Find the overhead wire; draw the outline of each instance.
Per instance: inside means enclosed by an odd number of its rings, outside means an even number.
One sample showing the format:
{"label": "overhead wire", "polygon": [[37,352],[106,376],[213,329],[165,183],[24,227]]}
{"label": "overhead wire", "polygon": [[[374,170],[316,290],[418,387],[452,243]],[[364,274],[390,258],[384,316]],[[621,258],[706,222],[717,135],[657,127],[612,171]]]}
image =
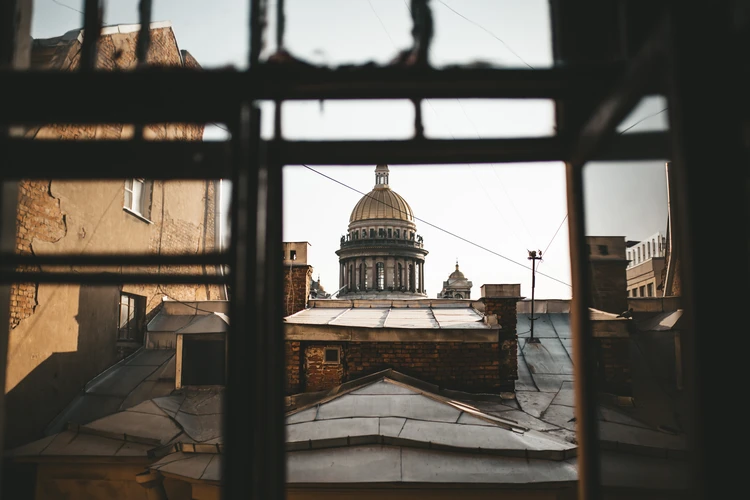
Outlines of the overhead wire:
{"label": "overhead wire", "polygon": [[[525,265],[466,238],[450,231],[419,217],[413,216],[415,220],[420,222],[478,248],[526,269],[531,271],[531,267]],[[405,210],[378,199],[368,193],[365,193],[341,181],[312,168],[305,164],[300,164],[305,168],[344,187],[360,194],[386,206],[404,215],[410,215]],[[537,274],[567,286],[571,288],[571,285],[552,276],[537,271]]]}

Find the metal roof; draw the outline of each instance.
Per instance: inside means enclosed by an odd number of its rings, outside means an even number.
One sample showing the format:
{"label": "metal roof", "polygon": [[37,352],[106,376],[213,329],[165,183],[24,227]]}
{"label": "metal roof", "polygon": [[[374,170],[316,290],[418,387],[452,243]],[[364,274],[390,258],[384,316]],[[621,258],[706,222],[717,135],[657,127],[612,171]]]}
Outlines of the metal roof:
{"label": "metal roof", "polygon": [[337,304],[329,304],[333,307],[312,307],[285,318],[285,322],[289,324],[370,328],[427,329],[489,329],[493,327],[485,322],[483,314],[474,308],[472,301],[446,301],[442,304],[440,300],[431,301],[399,300],[382,301],[364,306],[356,301],[339,300]]}

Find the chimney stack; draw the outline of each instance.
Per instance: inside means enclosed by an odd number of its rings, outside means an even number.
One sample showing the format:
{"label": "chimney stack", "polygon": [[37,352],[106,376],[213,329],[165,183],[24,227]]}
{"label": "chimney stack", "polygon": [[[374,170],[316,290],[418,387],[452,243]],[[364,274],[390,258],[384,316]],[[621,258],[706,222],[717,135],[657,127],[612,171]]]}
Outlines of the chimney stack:
{"label": "chimney stack", "polygon": [[523,298],[520,294],[520,284],[485,284],[480,287],[481,296],[480,300],[484,305],[484,311],[485,321],[491,324],[497,322],[500,326],[498,333],[499,379],[504,390],[515,391],[515,382],[518,378],[518,364],[517,360],[518,348],[517,325],[517,302]]}
{"label": "chimney stack", "polygon": [[590,265],[592,308],[615,314],[620,314],[628,309],[627,298],[627,282],[626,269],[627,265],[625,237],[587,236],[586,244]]}

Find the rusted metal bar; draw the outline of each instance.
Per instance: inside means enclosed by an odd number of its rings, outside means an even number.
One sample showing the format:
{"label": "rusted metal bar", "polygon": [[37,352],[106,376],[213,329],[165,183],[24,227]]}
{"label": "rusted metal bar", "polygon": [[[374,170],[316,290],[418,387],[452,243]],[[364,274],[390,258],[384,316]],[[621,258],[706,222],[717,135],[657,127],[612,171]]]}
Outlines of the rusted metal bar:
{"label": "rusted metal bar", "polygon": [[581,499],[592,500],[601,498],[601,468],[598,435],[598,403],[596,361],[592,339],[589,314],[589,308],[592,303],[588,260],[589,256],[586,252],[582,165],[566,164],[567,200],[569,219],[569,232],[572,286],[571,320],[574,366],[575,410],[576,421],[577,459],[579,474],[578,492]]}
{"label": "rusted metal bar", "polygon": [[[127,168],[131,175],[158,180],[193,179],[218,179],[231,177],[230,143],[166,141],[162,142],[142,141],[135,143],[124,141],[44,141],[17,139],[0,144],[0,159],[7,168],[0,170],[0,179],[120,179],[122,168]],[[556,137],[538,138],[479,139],[453,140],[431,139],[395,141],[277,141],[267,144],[281,164],[338,165],[370,165],[387,161],[393,164],[446,164],[563,161],[568,159],[563,141]],[[648,132],[622,135],[615,138],[610,147],[593,157],[596,161],[660,160],[670,156],[669,135],[663,132]],[[77,158],[61,169],[60,158]],[[102,169],[102,157],[107,158],[109,168]]]}
{"label": "rusted metal bar", "polygon": [[84,273],[70,272],[30,272],[26,271],[10,272],[0,271],[0,284],[29,282],[38,283],[79,284],[97,284],[101,285],[112,284],[146,284],[151,283],[174,284],[224,284],[229,282],[228,277],[220,275],[186,274],[171,274],[166,272],[154,273],[100,273],[88,272]]}
{"label": "rusted metal bar", "polygon": [[[745,35],[750,34],[747,2],[717,1],[707,8],[689,3],[670,5],[668,80],[669,119],[674,151],[670,165],[677,213],[672,222],[672,239],[679,248],[679,272],[681,301],[684,309],[681,336],[684,367],[685,426],[690,453],[689,490],[691,499],[724,497],[744,486],[746,477],[728,472],[726,463],[715,458],[726,452],[728,442],[716,439],[716,430],[727,424],[722,413],[713,410],[713,401],[730,400],[735,396],[717,388],[716,380],[744,380],[746,371],[745,350],[731,340],[724,343],[729,349],[711,348],[718,332],[734,332],[742,322],[742,312],[747,309],[746,279],[750,273],[748,239],[750,224],[748,197],[750,155],[747,142],[748,76],[746,64],[747,38],[739,44],[733,32],[742,16],[739,11],[745,9]],[[730,257],[728,272],[712,272],[706,264],[718,255]],[[710,75],[701,74],[707,69],[696,67],[695,61],[711,61]],[[715,166],[727,166],[727,174],[717,174]],[[716,234],[723,235],[717,246]]]}
{"label": "rusted metal bar", "polygon": [[[0,71],[0,75],[5,91],[0,101],[0,122],[21,124],[59,123],[149,123],[182,122],[196,123],[223,122],[234,113],[243,100],[397,99],[482,98],[530,98],[541,99],[584,98],[612,86],[615,79],[624,69],[621,64],[580,68],[554,68],[534,70],[514,69],[446,69],[363,68],[330,70],[258,65],[245,72],[218,70],[197,72],[182,68],[150,68],[135,72],[116,72],[104,71],[83,75],[73,72],[26,71],[22,72]],[[103,87],[119,97],[102,107],[89,98]],[[133,93],[134,88],[161,88],[171,88],[169,93]],[[660,88],[656,86],[649,92],[659,92]],[[56,93],[49,93],[48,88],[56,88]],[[58,99],[58,95],[66,95],[67,99]]]}
{"label": "rusted metal bar", "polygon": [[25,255],[0,253],[0,266],[10,268],[17,266],[73,266],[77,267],[96,266],[175,266],[228,265],[230,261],[227,253],[209,252],[201,254],[163,255],[151,254],[83,254],[67,255],[63,254],[47,255]]}
{"label": "rusted metal bar", "polygon": [[145,66],[147,63],[147,59],[151,38],[150,29],[152,10],[152,0],[140,0],[139,5],[139,12],[140,26],[136,49],[136,58],[137,56],[139,66]]}
{"label": "rusted metal bar", "polygon": [[665,51],[665,22],[658,24],[653,33],[630,64],[623,78],[619,80],[615,88],[598,106],[583,127],[574,144],[569,158],[573,164],[582,165],[593,158],[596,152],[611,141],[616,132],[617,127],[654,85],[654,81],[660,81],[664,65]]}
{"label": "rusted metal bar", "polygon": [[[0,170],[0,178],[11,179],[120,179],[124,168],[133,176],[157,180],[192,179],[212,179],[229,178],[231,174],[230,143],[225,142],[169,141],[158,142],[154,141],[54,141],[23,139],[16,139],[0,143],[0,161],[6,167]],[[106,157],[106,169],[101,161]]]}
{"label": "rusted metal bar", "polygon": [[[96,62],[103,15],[103,9],[101,0],[85,0],[84,9],[84,25],[83,40],[81,48],[80,70],[86,72],[92,72],[95,68]],[[85,107],[83,99],[75,103],[79,106]]]}
{"label": "rusted metal bar", "polygon": [[257,245],[255,239],[257,220],[257,168],[253,157],[258,155],[259,139],[260,113],[248,103],[243,105],[232,127],[234,172],[232,178],[231,220],[232,228],[232,242],[230,248],[232,263],[232,277],[230,311],[231,323],[228,338],[227,410],[224,419],[226,451],[227,460],[223,460],[224,498],[260,498],[254,495],[257,478],[256,470],[258,460],[263,460],[256,448],[255,438],[258,408],[252,398],[254,392],[256,360],[266,355],[255,350],[255,336],[259,334],[254,322],[259,312],[254,301]]}

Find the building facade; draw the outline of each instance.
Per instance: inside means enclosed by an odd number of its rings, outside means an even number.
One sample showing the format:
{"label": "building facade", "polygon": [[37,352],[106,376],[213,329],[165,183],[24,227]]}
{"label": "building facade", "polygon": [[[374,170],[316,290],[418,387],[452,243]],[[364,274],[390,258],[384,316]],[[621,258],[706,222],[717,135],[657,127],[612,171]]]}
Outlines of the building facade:
{"label": "building facade", "polygon": [[667,254],[667,237],[658,232],[640,242],[628,242],[627,257],[629,263],[627,267],[627,289],[629,297],[651,297],[662,296],[663,292],[660,288],[663,270],[665,269],[665,258]]}
{"label": "building facade", "polygon": [[[89,380],[120,359],[142,346],[146,322],[157,312],[166,296],[181,300],[205,300],[226,299],[223,287],[203,285],[142,285],[104,286],[21,283],[11,286],[9,347],[6,386],[6,446],[13,446],[36,437]],[[124,171],[122,181],[93,181],[25,180],[20,182],[16,222],[16,252],[29,255],[131,253],[192,254],[215,250],[217,238],[217,187],[214,181],[156,181],[128,178]],[[62,71],[77,70],[80,57],[81,29],[52,39],[33,41],[32,68]],[[127,69],[135,63],[135,37],[139,27],[130,25],[103,28],[97,69]],[[113,140],[133,138],[133,126],[118,125],[53,125],[38,126],[25,131],[28,139]],[[179,50],[170,23],[153,23],[149,59],[156,64],[186,67],[199,67],[189,53]],[[203,125],[164,124],[145,126],[144,136],[158,140],[202,141]],[[183,266],[179,268],[147,268],[138,271],[154,274],[155,283],[161,271],[214,274],[222,271],[209,266],[199,269]],[[99,269],[103,272],[120,273],[119,267]],[[75,267],[46,270],[76,272]]]}
{"label": "building facade", "polygon": [[422,236],[418,235],[413,212],[408,203],[389,187],[389,170],[387,165],[378,165],[375,170],[376,183],[372,191],[362,197],[351,213],[347,234],[341,237],[341,246],[337,253],[340,263],[339,298],[426,298],[424,275],[425,256],[429,253],[424,248]]}
{"label": "building facade", "polygon": [[456,264],[455,271],[449,275],[448,280],[444,281],[442,290],[438,294],[437,298],[464,299],[471,299],[471,290],[473,283],[467,279],[459,269],[459,265],[457,260]]}

